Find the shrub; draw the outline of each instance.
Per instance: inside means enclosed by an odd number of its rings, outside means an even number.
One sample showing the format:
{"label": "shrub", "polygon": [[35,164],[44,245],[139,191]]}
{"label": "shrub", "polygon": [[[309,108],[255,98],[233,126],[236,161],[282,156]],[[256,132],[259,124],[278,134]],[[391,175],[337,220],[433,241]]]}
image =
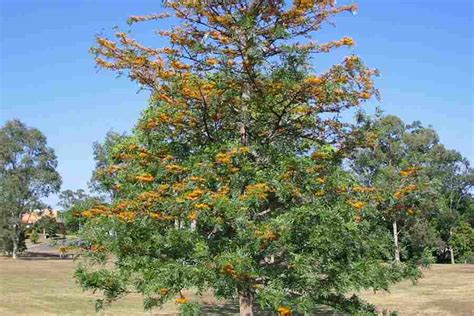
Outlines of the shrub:
{"label": "shrub", "polygon": [[34,244],[38,243],[39,237],[39,235],[36,229],[32,230],[32,231],[30,235],[30,241]]}

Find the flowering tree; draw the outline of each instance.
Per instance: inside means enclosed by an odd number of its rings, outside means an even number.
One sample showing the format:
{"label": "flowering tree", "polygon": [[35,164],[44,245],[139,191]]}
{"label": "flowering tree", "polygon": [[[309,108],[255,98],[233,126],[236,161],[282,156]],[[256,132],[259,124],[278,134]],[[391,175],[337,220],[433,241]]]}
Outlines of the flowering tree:
{"label": "flowering tree", "polygon": [[[350,55],[325,72],[317,73],[311,65],[312,58],[340,47],[354,45],[354,41],[347,37],[326,43],[319,43],[308,39],[336,14],[355,11],[355,5],[337,6],[334,1],[298,1],[289,6],[280,1],[233,0],[225,2],[166,1],[169,13],[130,17],[129,24],[152,21],[174,15],[181,24],[158,34],[169,39],[170,46],[159,48],[147,47],[131,38],[128,33],[117,32],[115,40],[98,36],[96,47],[92,48],[99,66],[127,75],[151,93],[150,106],[145,110],[132,135],[116,143],[110,152],[109,163],[99,172],[115,190],[112,205],[95,207],[82,214],[89,218],[83,235],[92,245],[85,254],[91,260],[79,267],[76,274],[84,287],[103,291],[107,303],[134,290],[144,295],[147,309],[174,298],[186,311],[194,304],[183,293],[184,289],[213,290],[216,296],[226,298],[239,297],[240,315],[252,315],[254,303],[276,310],[282,315],[290,315],[292,310],[313,312],[322,304],[348,311],[360,310],[365,306],[356,298],[347,299],[344,293],[362,288],[385,288],[396,278],[391,266],[383,262],[389,257],[387,233],[369,221],[357,220],[357,209],[340,189],[351,184],[350,177],[338,167],[357,140],[338,118],[341,111],[361,105],[376,93],[372,78],[377,71],[366,68],[358,56]],[[110,259],[113,263],[89,270],[89,263],[107,263]]]}

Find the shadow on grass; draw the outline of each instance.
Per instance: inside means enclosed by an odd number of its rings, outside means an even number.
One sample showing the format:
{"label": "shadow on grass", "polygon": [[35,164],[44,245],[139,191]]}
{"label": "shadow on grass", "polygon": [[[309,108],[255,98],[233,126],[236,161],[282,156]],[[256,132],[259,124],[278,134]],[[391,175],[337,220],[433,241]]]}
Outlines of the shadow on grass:
{"label": "shadow on grass", "polygon": [[27,252],[20,254],[17,259],[24,260],[73,260],[74,258],[70,256],[65,256],[61,257],[59,254],[40,252]]}
{"label": "shadow on grass", "polygon": [[[219,304],[204,304],[203,309],[204,315],[239,315],[239,305],[237,300],[236,300],[225,303]],[[343,315],[348,315],[341,313],[336,312],[328,307],[322,307],[312,315],[328,316]],[[273,310],[264,310],[258,305],[254,305],[254,314],[257,315],[268,316],[278,314]],[[293,312],[293,316],[301,316],[304,314]]]}
{"label": "shadow on grass", "polygon": [[[239,315],[239,304],[237,300],[228,302],[219,304],[204,304],[203,311],[205,315]],[[268,310],[262,310],[259,305],[254,305],[254,315],[275,315],[275,312]]]}

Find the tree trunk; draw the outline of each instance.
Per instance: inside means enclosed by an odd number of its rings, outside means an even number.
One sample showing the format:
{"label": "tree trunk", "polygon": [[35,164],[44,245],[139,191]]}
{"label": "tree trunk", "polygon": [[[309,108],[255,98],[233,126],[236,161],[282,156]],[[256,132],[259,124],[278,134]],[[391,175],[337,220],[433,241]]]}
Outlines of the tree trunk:
{"label": "tree trunk", "polygon": [[19,238],[20,240],[19,233],[19,229],[17,225],[14,225],[14,229],[12,241],[13,245],[12,253],[12,257],[13,259],[17,259],[18,248],[19,244]]}
{"label": "tree trunk", "polygon": [[13,243],[12,258],[15,259],[17,259],[18,246],[18,242],[17,244],[16,239],[15,240],[14,238]]}
{"label": "tree trunk", "polygon": [[[450,256],[451,262],[451,264],[455,264],[454,253],[452,245],[449,245],[448,249],[449,249]],[[450,230],[450,243],[452,239],[452,230]]]}
{"label": "tree trunk", "polygon": [[239,296],[239,304],[240,316],[253,316],[253,297],[251,293],[240,293]]}
{"label": "tree trunk", "polygon": [[449,246],[448,248],[449,250],[451,262],[451,264],[455,264],[454,255],[453,249],[452,246]]}
{"label": "tree trunk", "polygon": [[395,219],[393,222],[393,232],[395,251],[395,261],[396,263],[400,263],[400,249],[398,239],[398,232],[397,223]]}

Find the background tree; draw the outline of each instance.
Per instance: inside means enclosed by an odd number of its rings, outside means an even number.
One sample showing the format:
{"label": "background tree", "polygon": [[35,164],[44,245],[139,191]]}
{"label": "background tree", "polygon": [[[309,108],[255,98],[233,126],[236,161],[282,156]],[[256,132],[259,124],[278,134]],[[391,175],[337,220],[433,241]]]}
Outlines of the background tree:
{"label": "background tree", "polygon": [[[472,189],[474,185],[474,171],[470,166],[469,161],[458,152],[446,149],[444,146],[440,145],[433,150],[431,168],[432,178],[436,179],[438,190],[437,198],[438,204],[438,213],[434,221],[436,228],[445,244],[448,251],[451,263],[455,264],[455,250],[453,246],[453,242],[454,238],[453,234],[456,228],[465,225],[470,226],[468,219],[469,217],[469,209],[472,199]],[[464,250],[458,253],[463,257]],[[467,230],[461,228],[460,231],[464,232]],[[461,246],[462,250],[467,248]]]}
{"label": "background tree", "polygon": [[47,216],[42,216],[35,224],[33,228],[36,231],[42,231],[46,233],[46,237],[52,238],[56,236],[56,234],[60,231],[61,227],[60,223],[54,217],[46,215]]}
{"label": "background tree", "polygon": [[0,131],[0,172],[0,205],[2,217],[5,222],[3,236],[7,235],[12,244],[12,255],[15,259],[19,250],[21,237],[24,232],[22,216],[44,206],[40,199],[60,190],[61,178],[56,170],[57,162],[53,149],[47,147],[45,136],[38,130],[27,126],[18,120],[7,121]]}
{"label": "background tree", "polygon": [[96,205],[100,205],[103,204],[103,198],[86,194],[84,190],[79,189],[75,191],[69,190],[61,192],[59,205],[63,206],[63,211],[61,215],[64,223],[65,229],[69,232],[74,233],[78,232],[80,228],[84,225],[86,218],[84,218],[82,214],[83,212],[92,208]]}
{"label": "background tree", "polygon": [[372,204],[379,210],[381,218],[391,227],[394,245],[394,260],[400,263],[401,257],[400,233],[405,229],[404,240],[408,241],[412,239],[416,240],[408,246],[411,252],[409,257],[417,260],[422,258],[422,253],[427,246],[435,247],[437,243],[436,236],[426,230],[422,231],[426,234],[418,234],[420,227],[427,227],[435,209],[434,198],[436,189],[429,174],[430,160],[432,151],[438,144],[438,137],[435,131],[424,127],[418,121],[408,126],[399,118],[392,115],[384,116],[379,111],[374,118],[359,114],[358,119],[360,128],[365,134],[369,145],[356,151],[352,158],[352,168],[362,183],[371,189],[368,195]]}
{"label": "background tree", "polygon": [[[106,166],[104,180],[111,180],[117,192],[111,205],[96,207],[83,213],[88,218],[83,237],[93,246],[83,255],[91,260],[79,267],[76,274],[83,287],[103,291],[107,303],[133,290],[145,295],[145,307],[150,308],[174,298],[188,310],[189,303],[182,290],[196,287],[199,292],[211,288],[219,298],[239,298],[240,315],[252,315],[255,301],[286,316],[292,309],[313,314],[322,304],[350,312],[366,308],[357,298],[346,299],[346,292],[363,288],[385,288],[399,278],[399,267],[385,263],[389,256],[387,231],[357,218],[358,211],[343,196],[337,197],[336,190],[347,184],[338,167],[353,145],[354,137],[349,137],[350,129],[338,119],[344,110],[358,106],[375,94],[372,77],[378,72],[366,67],[357,56],[351,55],[325,72],[317,73],[310,63],[313,57],[342,46],[352,46],[355,42],[347,36],[324,44],[306,40],[335,14],[354,11],[356,5],[338,6],[332,1],[299,1],[289,6],[280,1],[251,1],[237,0],[224,3],[209,2],[169,1],[164,4],[182,24],[160,34],[169,39],[171,46],[158,49],[144,46],[122,32],[116,33],[116,41],[99,36],[93,50],[98,65],[128,75],[151,93],[150,106],[145,110],[132,135],[114,145],[110,156],[115,162]],[[160,19],[169,14],[130,17],[129,24]],[[90,270],[88,264],[104,263],[112,258],[114,265]]]}
{"label": "background tree", "polygon": [[82,189],[79,189],[75,191],[68,189],[69,190],[62,191],[59,195],[59,200],[58,205],[62,207],[64,211],[70,208],[74,205],[83,201],[87,198],[88,198],[88,194]]}
{"label": "background tree", "polygon": [[118,191],[116,186],[117,184],[113,176],[115,170],[109,168],[109,167],[117,164],[116,158],[113,154],[113,149],[116,145],[125,140],[128,136],[113,131],[109,131],[106,136],[103,142],[95,142],[93,146],[93,151],[95,163],[95,168],[93,172],[91,180],[89,184],[91,190],[105,196],[106,198],[111,199],[115,197]]}
{"label": "background tree", "polygon": [[474,230],[473,226],[466,221],[460,221],[458,225],[453,229],[453,233],[450,240],[450,244],[453,250],[453,256],[456,256],[458,262],[467,263],[474,263]]}

